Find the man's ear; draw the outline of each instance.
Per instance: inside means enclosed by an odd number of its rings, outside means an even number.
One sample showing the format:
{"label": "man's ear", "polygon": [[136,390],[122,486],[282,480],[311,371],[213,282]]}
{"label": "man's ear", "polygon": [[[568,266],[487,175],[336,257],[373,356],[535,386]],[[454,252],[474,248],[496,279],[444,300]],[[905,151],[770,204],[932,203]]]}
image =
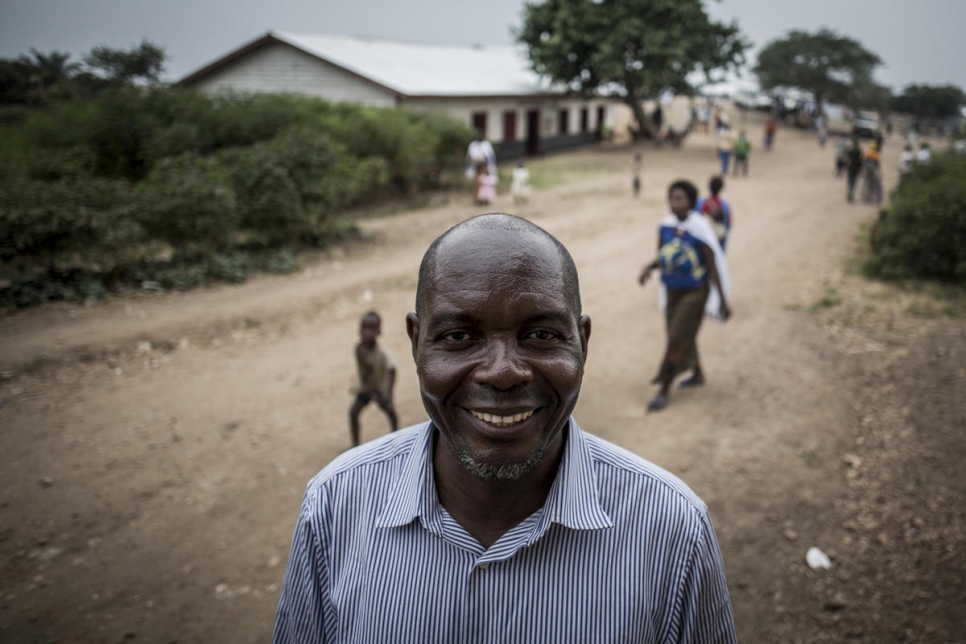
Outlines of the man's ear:
{"label": "man's ear", "polygon": [[419,320],[415,312],[409,312],[406,317],[406,326],[407,334],[411,341],[411,349],[415,361],[419,338]]}
{"label": "man's ear", "polygon": [[582,354],[584,362],[587,361],[589,339],[591,334],[591,320],[589,316],[585,315],[581,315],[578,321],[578,331],[581,343]]}

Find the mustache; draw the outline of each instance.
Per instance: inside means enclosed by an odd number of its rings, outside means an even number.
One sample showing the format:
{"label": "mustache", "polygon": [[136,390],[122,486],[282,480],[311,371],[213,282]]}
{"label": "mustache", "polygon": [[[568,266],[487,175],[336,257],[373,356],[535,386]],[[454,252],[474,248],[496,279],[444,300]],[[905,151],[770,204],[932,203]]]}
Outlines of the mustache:
{"label": "mustache", "polygon": [[489,405],[495,406],[520,405],[539,407],[546,405],[547,396],[542,394],[531,382],[505,391],[494,389],[490,387],[482,387],[461,396],[454,401],[459,405],[465,407]]}

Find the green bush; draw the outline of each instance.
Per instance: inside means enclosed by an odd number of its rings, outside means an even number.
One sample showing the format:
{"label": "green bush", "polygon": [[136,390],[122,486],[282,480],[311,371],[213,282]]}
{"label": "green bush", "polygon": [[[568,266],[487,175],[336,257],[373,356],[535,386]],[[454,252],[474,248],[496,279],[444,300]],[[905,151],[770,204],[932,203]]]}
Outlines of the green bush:
{"label": "green bush", "polygon": [[27,264],[38,265],[51,269],[81,268],[102,271],[109,271],[137,257],[140,248],[146,240],[145,231],[138,220],[138,214],[133,197],[133,188],[127,182],[93,178],[47,182],[18,178],[0,182],[0,260],[14,266]]}
{"label": "green bush", "polygon": [[324,246],[355,231],[336,216],[342,210],[400,192],[409,193],[438,184],[442,169],[461,167],[463,151],[472,134],[467,127],[442,115],[331,104],[318,99],[285,95],[203,94],[189,88],[117,88],[101,90],[92,98],[15,111],[0,120],[0,304],[20,306],[50,299],[98,298],[105,290],[154,281],[168,288],[187,288],[214,280],[237,282],[253,271],[286,271],[298,266],[294,251],[303,246]]}
{"label": "green bush", "polygon": [[220,156],[225,166],[231,168],[232,182],[239,206],[241,228],[247,235],[246,242],[258,246],[275,246],[299,241],[316,245],[329,233],[331,219],[336,211],[354,203],[367,193],[380,187],[387,179],[381,159],[358,159],[349,154],[345,148],[325,134],[304,126],[289,128],[271,141],[237,149],[226,150]]}
{"label": "green bush", "polygon": [[432,185],[444,168],[461,167],[466,146],[474,136],[470,128],[444,115],[435,113],[418,113],[401,110],[390,110],[338,105],[322,116],[324,127],[358,156],[383,159],[390,171],[389,179],[392,187],[401,192],[409,193]]}
{"label": "green bush", "polygon": [[934,155],[928,165],[918,166],[910,173],[904,176],[893,196],[888,215],[878,223],[874,232],[874,250],[866,264],[866,270],[872,276],[887,279],[921,278],[966,283],[966,155],[939,153]]}
{"label": "green bush", "polygon": [[164,160],[139,187],[139,205],[142,224],[150,237],[165,242],[182,254],[189,256],[225,249],[233,244],[238,222],[235,195],[231,185],[229,171],[216,159],[187,155]]}

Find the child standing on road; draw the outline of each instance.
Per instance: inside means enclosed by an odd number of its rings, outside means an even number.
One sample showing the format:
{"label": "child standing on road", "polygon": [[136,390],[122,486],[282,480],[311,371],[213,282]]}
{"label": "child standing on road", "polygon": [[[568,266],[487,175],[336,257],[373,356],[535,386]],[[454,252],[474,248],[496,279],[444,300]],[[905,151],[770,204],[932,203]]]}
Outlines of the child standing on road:
{"label": "child standing on road", "polygon": [[734,164],[733,175],[738,176],[740,169],[743,176],[748,176],[748,158],[751,148],[751,144],[746,135],[745,131],[741,131],[739,137],[734,146]]}
{"label": "child standing on road", "polygon": [[639,196],[641,185],[641,177],[642,161],[640,153],[635,153],[632,167],[633,177],[633,183],[632,181],[633,193],[635,198]]}
{"label": "child standing on road", "polygon": [[360,442],[359,414],[373,399],[388,417],[392,431],[396,431],[398,424],[392,397],[396,371],[392,360],[388,353],[377,344],[377,338],[381,332],[381,319],[377,312],[371,311],[362,316],[360,323],[360,342],[356,345],[355,352],[358,375],[358,383],[355,389],[356,397],[350,409],[350,429],[353,446],[358,446]]}
{"label": "child standing on road", "polygon": [[715,176],[710,181],[709,186],[710,196],[698,199],[695,209],[700,213],[707,217],[723,251],[725,250],[732,222],[731,209],[730,205],[721,195],[724,185],[723,177]]}
{"label": "child standing on road", "polygon": [[767,151],[771,150],[774,144],[775,137],[777,130],[777,122],[774,117],[770,117],[767,122],[765,127],[764,146]]}
{"label": "child standing on road", "polygon": [[477,205],[489,205],[496,199],[496,188],[498,180],[496,176],[490,174],[489,167],[485,164],[481,163],[478,167],[475,183],[475,201]]}
{"label": "child standing on road", "polygon": [[521,160],[514,169],[512,175],[511,192],[512,193],[514,205],[528,204],[531,192],[529,171]]}

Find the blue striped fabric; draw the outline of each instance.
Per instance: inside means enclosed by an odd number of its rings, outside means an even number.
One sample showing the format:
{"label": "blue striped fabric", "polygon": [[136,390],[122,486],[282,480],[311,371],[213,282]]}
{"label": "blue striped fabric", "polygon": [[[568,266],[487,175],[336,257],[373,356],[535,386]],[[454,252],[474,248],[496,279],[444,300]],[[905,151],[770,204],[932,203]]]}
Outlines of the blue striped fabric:
{"label": "blue striped fabric", "polygon": [[485,550],[440,504],[435,487],[432,460],[435,431],[430,423],[413,426],[357,448],[336,459],[309,483],[298,520],[275,623],[274,642],[455,643],[675,642],[701,644],[737,641],[720,552],[705,505],[677,478],[635,455],[582,431],[572,419],[561,464],[545,505]]}

